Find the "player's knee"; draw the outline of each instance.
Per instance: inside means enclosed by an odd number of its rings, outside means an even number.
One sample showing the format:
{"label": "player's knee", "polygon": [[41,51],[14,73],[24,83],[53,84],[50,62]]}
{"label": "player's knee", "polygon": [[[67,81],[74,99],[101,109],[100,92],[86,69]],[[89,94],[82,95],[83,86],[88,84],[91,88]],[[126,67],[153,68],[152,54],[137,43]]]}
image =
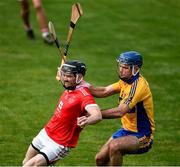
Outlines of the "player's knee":
{"label": "player's knee", "polygon": [[42,7],[41,1],[39,0],[33,0],[33,4],[35,9],[41,9]]}
{"label": "player's knee", "polygon": [[97,166],[102,166],[103,164],[103,157],[98,153],[97,155],[96,153],[95,160]]}
{"label": "player's knee", "polygon": [[35,1],[34,3],[34,7],[36,11],[41,11],[43,7],[42,6],[40,2]]}
{"label": "player's knee", "polygon": [[123,151],[121,147],[120,148],[120,144],[113,140],[112,140],[110,144],[109,143],[109,148],[110,154],[116,154]]}
{"label": "player's knee", "polygon": [[38,5],[34,6],[34,7],[36,11],[41,11],[42,10],[42,6],[41,5]]}

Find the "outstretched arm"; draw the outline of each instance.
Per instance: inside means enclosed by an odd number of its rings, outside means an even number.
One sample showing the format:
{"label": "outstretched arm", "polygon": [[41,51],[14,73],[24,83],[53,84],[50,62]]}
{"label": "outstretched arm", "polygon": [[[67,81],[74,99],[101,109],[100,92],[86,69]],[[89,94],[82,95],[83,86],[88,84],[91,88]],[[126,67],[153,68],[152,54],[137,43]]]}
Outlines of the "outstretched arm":
{"label": "outstretched arm", "polygon": [[[111,85],[104,87],[95,87],[91,85],[87,82],[83,80],[81,83],[81,86],[88,87],[88,88],[93,96],[96,97],[101,98],[109,96],[115,94],[120,92],[118,90],[114,90],[113,86]],[[61,76],[60,71],[61,67],[58,67],[57,73],[56,76],[56,80],[59,81],[61,80]]]}
{"label": "outstretched arm", "polygon": [[109,109],[102,110],[102,117],[105,119],[118,118],[123,117],[126,113],[130,111],[129,106],[126,104],[123,103],[121,104],[117,107]]}
{"label": "outstretched arm", "polygon": [[96,87],[90,86],[89,89],[92,95],[96,97],[103,98],[101,97],[106,97],[112,95],[116,93],[118,93],[118,91],[114,90],[113,86],[111,85],[104,87]]}

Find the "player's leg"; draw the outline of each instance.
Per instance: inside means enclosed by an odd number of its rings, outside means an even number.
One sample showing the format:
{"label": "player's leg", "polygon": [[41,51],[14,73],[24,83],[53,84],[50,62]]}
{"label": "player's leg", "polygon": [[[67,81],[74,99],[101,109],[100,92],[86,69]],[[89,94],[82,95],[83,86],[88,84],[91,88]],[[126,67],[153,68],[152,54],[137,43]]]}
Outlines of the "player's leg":
{"label": "player's leg", "polygon": [[42,35],[43,38],[45,42],[49,43],[47,44],[52,44],[53,42],[53,40],[50,35],[49,32],[48,26],[45,13],[44,9],[42,5],[41,0],[33,0],[33,3],[35,10],[36,8],[37,18],[39,25]]}
{"label": "player's leg", "polygon": [[31,146],[33,145],[30,145],[26,153],[25,157],[23,161],[23,166],[25,164],[31,159],[38,154],[38,151]]}
{"label": "player's leg", "polygon": [[34,33],[31,26],[29,16],[30,18],[29,14],[30,16],[30,10],[28,0],[20,0],[21,8],[21,15],[24,25],[24,27],[26,31],[27,35],[30,39],[34,39],[35,38]]}
{"label": "player's leg", "polygon": [[29,19],[29,14],[30,12],[28,0],[22,0],[20,1],[21,5],[21,16],[23,20],[25,28],[31,28],[30,22]]}
{"label": "player's leg", "polygon": [[109,156],[109,144],[112,139],[111,137],[102,147],[98,153],[97,152],[95,159],[97,167],[98,166],[108,166],[109,164],[109,159],[110,161]]}
{"label": "player's leg", "polygon": [[47,162],[45,157],[41,154],[38,154],[32,158],[23,165],[24,167],[28,166],[26,167],[33,166],[47,166]]}
{"label": "player's leg", "polygon": [[130,136],[125,136],[121,137],[111,140],[111,142],[109,144],[110,161],[110,165],[113,166],[121,166],[123,162],[123,156],[124,154],[134,152],[138,150],[139,148],[139,141],[137,137],[133,136],[132,136],[128,135]]}
{"label": "player's leg", "polygon": [[45,14],[44,10],[42,6],[41,0],[33,0],[33,4],[35,9],[36,9],[37,14],[37,18],[41,31],[48,31],[48,28]]}

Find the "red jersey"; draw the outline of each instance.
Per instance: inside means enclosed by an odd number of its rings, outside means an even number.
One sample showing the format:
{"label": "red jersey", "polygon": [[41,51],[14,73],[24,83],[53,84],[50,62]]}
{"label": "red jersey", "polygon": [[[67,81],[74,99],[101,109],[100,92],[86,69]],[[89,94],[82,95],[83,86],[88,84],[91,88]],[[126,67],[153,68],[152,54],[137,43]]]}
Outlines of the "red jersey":
{"label": "red jersey", "polygon": [[80,88],[72,91],[65,90],[58,103],[54,114],[48,123],[45,127],[45,129],[49,137],[59,144],[68,147],[74,147],[78,144],[77,143],[81,129],[77,124],[77,117],[80,117],[87,114],[86,113],[85,107],[90,104],[96,104],[96,103],[93,97],[90,93],[88,89],[89,88],[81,87]]}

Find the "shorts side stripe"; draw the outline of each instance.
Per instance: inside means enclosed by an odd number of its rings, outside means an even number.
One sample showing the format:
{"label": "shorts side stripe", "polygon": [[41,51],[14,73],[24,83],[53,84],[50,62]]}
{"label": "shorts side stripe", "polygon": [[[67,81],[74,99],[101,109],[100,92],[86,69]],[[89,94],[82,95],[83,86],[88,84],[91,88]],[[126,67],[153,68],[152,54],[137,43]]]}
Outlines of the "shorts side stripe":
{"label": "shorts side stripe", "polygon": [[34,143],[31,143],[31,145],[36,151],[40,152],[41,151],[32,144]]}
{"label": "shorts side stripe", "polygon": [[152,143],[152,139],[148,137],[144,136],[141,138],[139,138],[140,149],[141,148],[149,147]]}

